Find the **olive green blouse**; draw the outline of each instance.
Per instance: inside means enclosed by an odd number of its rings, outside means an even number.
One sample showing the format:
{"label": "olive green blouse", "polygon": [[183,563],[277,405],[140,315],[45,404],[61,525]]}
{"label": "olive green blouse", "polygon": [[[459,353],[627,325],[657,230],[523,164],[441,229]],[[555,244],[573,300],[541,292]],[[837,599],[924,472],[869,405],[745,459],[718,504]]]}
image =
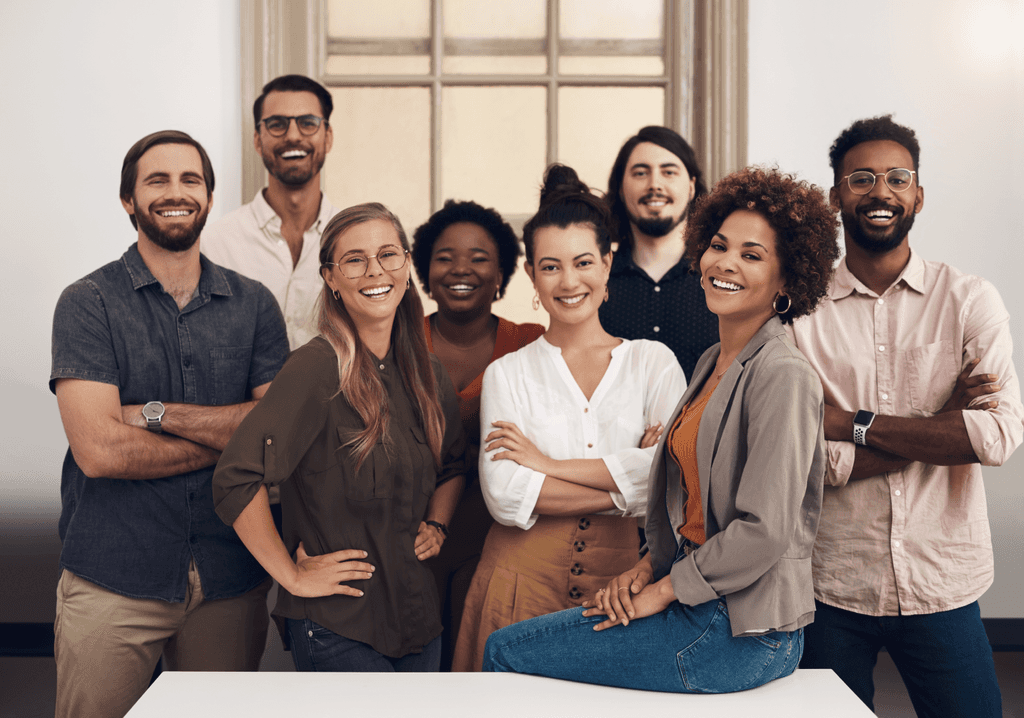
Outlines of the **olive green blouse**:
{"label": "olive green blouse", "polygon": [[301,539],[309,556],[347,549],[364,549],[376,570],[372,578],[349,583],[365,592],[362,597],[336,596],[300,599],[280,589],[274,618],[310,619],[344,637],[368,644],[380,653],[394,658],[419,651],[441,633],[440,610],[433,577],[428,567],[414,556],[414,540],[436,486],[464,473],[465,438],[455,392],[446,371],[432,354],[431,359],[445,420],[441,471],[436,471],[418,412],[391,353],[377,365],[386,390],[390,416],[389,443],[379,442],[358,470],[346,441],[364,425],[342,394],[331,398],[339,386],[335,350],[320,336],[293,352],[263,398],[240,425],[222,454],[213,479],[214,502],[219,517],[231,526],[262,485],[281,485],[284,544],[293,555]]}

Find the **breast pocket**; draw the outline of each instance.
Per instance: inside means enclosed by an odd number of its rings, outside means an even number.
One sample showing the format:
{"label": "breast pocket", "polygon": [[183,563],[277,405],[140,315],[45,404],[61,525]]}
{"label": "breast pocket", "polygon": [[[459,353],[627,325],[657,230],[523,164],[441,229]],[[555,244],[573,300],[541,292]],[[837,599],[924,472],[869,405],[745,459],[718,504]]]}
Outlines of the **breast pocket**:
{"label": "breast pocket", "polygon": [[958,357],[952,340],[947,339],[915,348],[906,352],[905,357],[908,380],[909,398],[913,409],[921,413],[933,414],[939,410],[947,400],[960,370]]}
{"label": "breast pocket", "polygon": [[[353,501],[367,501],[392,498],[394,491],[394,458],[384,445],[382,441],[378,441],[358,470],[354,470],[356,457],[350,453],[345,460],[353,462],[353,470],[346,473],[345,495]],[[351,439],[352,430],[338,426],[339,443],[344,447],[339,451],[349,453],[350,449],[344,444]]]}
{"label": "breast pocket", "polygon": [[248,399],[247,392],[252,351],[250,346],[240,346],[238,347],[215,347],[210,349],[213,402],[219,405],[238,403]]}

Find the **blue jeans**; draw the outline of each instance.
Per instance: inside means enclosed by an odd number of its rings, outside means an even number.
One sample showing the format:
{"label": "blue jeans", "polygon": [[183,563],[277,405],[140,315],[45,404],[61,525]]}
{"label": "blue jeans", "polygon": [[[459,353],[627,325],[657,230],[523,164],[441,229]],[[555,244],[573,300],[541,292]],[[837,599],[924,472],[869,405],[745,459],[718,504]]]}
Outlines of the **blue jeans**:
{"label": "blue jeans", "polygon": [[483,671],[517,672],[618,687],[679,693],[722,693],[750,689],[792,673],[798,665],[803,647],[803,630],[733,638],[724,598],[691,607],[675,602],[658,614],[599,632],[592,630],[604,617],[582,617],[583,608],[570,609],[524,621],[493,632],[486,643]]}
{"label": "blue jeans", "polygon": [[801,664],[802,668],[831,668],[869,708],[873,709],[873,672],[879,651],[884,645],[900,673],[919,718],[982,718],[1002,716],[1001,695],[995,672],[991,648],[980,617],[978,602],[956,609],[932,614],[876,617],[855,613],[816,602],[815,622],[807,627],[805,652]]}
{"label": "blue jeans", "polygon": [[441,653],[441,637],[434,639],[419,653],[413,653],[397,658],[385,656],[364,643],[343,637],[308,619],[287,619],[293,659],[297,671],[320,672],[435,672],[439,670]]}

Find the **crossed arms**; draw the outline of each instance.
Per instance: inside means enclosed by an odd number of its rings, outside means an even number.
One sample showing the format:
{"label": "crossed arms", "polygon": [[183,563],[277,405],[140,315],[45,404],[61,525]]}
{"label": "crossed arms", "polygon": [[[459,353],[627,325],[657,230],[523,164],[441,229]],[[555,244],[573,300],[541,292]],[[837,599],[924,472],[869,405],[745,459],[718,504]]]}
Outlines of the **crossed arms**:
{"label": "crossed arms", "polygon": [[118,387],[100,382],[68,378],[56,380],[56,393],[61,417],[74,459],[85,476],[135,480],[162,478],[214,465],[232,433],[269,387],[268,382],[253,389],[251,401],[225,406],[208,406],[166,403],[162,422],[163,434],[157,434],[146,429],[140,405],[121,405]]}

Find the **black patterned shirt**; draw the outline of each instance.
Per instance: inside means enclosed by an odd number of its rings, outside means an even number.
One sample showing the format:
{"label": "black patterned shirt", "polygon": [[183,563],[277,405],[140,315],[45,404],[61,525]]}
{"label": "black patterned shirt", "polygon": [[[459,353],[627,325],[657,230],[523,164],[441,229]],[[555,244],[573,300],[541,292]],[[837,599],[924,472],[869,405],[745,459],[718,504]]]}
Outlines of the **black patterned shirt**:
{"label": "black patterned shirt", "polygon": [[719,341],[717,316],[708,310],[698,275],[689,272],[689,262],[684,257],[657,282],[635,264],[628,250],[615,253],[608,285],[609,299],[600,309],[600,318],[604,329],[614,336],[627,339],[646,339],[659,341],[667,345],[675,354],[688,381],[698,360],[707,348]]}

